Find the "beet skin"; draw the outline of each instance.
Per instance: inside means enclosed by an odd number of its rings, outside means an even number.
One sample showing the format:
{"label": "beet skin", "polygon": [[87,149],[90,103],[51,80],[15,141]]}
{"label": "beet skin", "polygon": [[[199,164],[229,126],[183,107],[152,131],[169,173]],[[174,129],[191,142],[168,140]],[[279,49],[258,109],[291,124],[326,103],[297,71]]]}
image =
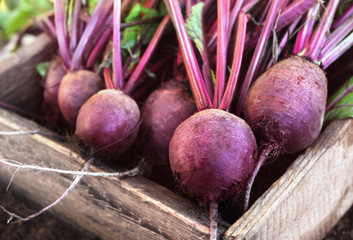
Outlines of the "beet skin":
{"label": "beet skin", "polygon": [[264,145],[269,143],[273,149],[283,153],[289,152],[290,153],[300,151],[306,148],[316,139],[320,132],[323,124],[327,95],[327,80],[323,71],[317,64],[300,57],[291,57],[281,61],[272,67],[256,80],[250,90],[246,99],[244,109],[244,118],[252,128],[258,141]]}
{"label": "beet skin", "polygon": [[134,100],[119,90],[110,89],[106,89],[100,91],[88,99],[81,108],[78,115],[76,125],[76,135],[90,147],[96,150],[100,150],[103,149],[109,152],[119,154],[123,152],[132,144],[136,137],[138,132],[140,119],[140,111],[138,106]]}
{"label": "beet skin", "polygon": [[174,81],[169,81],[153,92],[149,96],[145,102],[143,110],[143,122],[142,124],[144,136],[147,140],[145,144],[148,151],[155,153],[166,160],[169,153],[169,146],[170,140],[176,128],[185,120],[197,111],[196,105],[187,89],[183,83]]}
{"label": "beet skin", "polygon": [[100,90],[104,88],[104,83],[102,79],[96,73],[86,70],[79,70],[79,71],[67,73],[62,80],[59,88],[59,92],[58,101],[61,112],[65,120],[73,126],[75,125],[78,112],[81,107],[87,100],[87,99]]}
{"label": "beet skin", "polygon": [[245,121],[234,115],[222,110],[216,109],[208,109],[195,114],[178,126],[174,133],[170,143],[170,148],[169,152],[171,168],[179,183],[193,196],[206,203],[224,200],[238,194],[242,189],[250,174],[254,166],[256,157],[257,147],[255,138],[252,131]]}
{"label": "beet skin", "polygon": [[58,121],[61,115],[58,103],[58,95],[59,87],[63,77],[65,76],[66,72],[64,66],[60,57],[56,56],[51,61],[45,78],[44,89],[44,109],[46,116],[52,121]]}

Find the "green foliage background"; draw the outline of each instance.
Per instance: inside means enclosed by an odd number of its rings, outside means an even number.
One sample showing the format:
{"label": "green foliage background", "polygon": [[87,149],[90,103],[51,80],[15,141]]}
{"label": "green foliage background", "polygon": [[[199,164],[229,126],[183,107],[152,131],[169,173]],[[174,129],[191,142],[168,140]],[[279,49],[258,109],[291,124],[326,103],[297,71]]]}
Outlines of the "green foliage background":
{"label": "green foliage background", "polygon": [[11,36],[13,34],[17,32],[31,22],[32,17],[40,15],[42,13],[49,11],[53,9],[53,3],[49,0],[0,0],[0,44],[6,42]]}

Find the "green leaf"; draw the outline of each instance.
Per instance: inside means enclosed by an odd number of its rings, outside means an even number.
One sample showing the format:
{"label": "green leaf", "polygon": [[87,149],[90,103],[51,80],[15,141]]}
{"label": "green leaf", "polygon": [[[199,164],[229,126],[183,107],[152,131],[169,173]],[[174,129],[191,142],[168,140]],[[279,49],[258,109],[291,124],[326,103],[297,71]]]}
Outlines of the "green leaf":
{"label": "green leaf", "polygon": [[197,48],[201,54],[202,56],[203,48],[203,38],[202,19],[202,15],[204,6],[204,2],[199,2],[192,7],[190,16],[188,18],[186,22],[186,27],[188,34],[190,38],[195,44]]}
{"label": "green leaf", "polygon": [[[145,38],[143,43],[148,43],[154,35],[156,29],[159,25],[154,23],[153,25],[149,24],[143,24],[126,28],[123,32],[122,37],[121,45],[122,49],[127,49],[128,47],[131,49],[136,45],[138,38],[147,34]],[[159,16],[159,12],[155,9],[151,9],[143,7],[143,5],[139,4],[135,4],[125,19],[125,22],[132,22]]]}
{"label": "green leaf", "polygon": [[168,12],[166,5],[165,6],[164,1],[161,1],[160,6],[159,4],[158,11],[160,16],[164,16],[169,13]]}
{"label": "green leaf", "polygon": [[32,17],[38,16],[40,14],[53,9],[53,4],[48,0],[19,0],[10,8],[3,9],[0,13],[0,26],[6,35],[8,39],[13,33],[17,32],[27,25],[30,21]]}
{"label": "green leaf", "polygon": [[18,7],[19,1],[20,0],[5,0],[6,5],[9,10],[12,10]]}
{"label": "green leaf", "polygon": [[211,78],[213,86],[215,86],[216,82],[216,77],[215,72],[211,69],[210,68]]}
{"label": "green leaf", "polygon": [[336,102],[329,111],[326,112],[325,118],[325,122],[331,121],[331,120],[348,118],[353,117],[353,77],[352,77],[347,81],[332,95],[328,101],[328,105],[329,105],[334,102]]}
{"label": "green leaf", "polygon": [[19,7],[13,11],[11,13],[7,21],[7,25],[5,31],[7,37],[9,37],[14,33],[18,31],[24,27],[29,21],[31,17],[35,14],[30,4],[26,2],[22,3],[24,4],[19,5]]}
{"label": "green leaf", "polygon": [[92,14],[94,11],[96,6],[100,0],[87,0],[83,0],[82,3],[85,4],[86,4],[87,1],[88,1],[89,5],[89,9],[88,10],[90,15],[92,15]]}
{"label": "green leaf", "polygon": [[46,74],[50,63],[48,60],[47,62],[43,62],[39,63],[36,65],[36,69],[40,76],[44,77]]}

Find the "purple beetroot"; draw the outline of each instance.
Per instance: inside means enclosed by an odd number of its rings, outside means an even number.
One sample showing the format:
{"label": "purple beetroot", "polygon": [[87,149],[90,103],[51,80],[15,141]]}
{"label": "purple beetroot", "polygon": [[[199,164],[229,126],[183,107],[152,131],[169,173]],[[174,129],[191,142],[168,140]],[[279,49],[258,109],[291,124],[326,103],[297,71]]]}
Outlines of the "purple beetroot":
{"label": "purple beetroot", "polygon": [[147,151],[151,151],[164,158],[168,156],[169,152],[169,143],[173,133],[177,126],[197,111],[196,106],[186,86],[182,83],[171,80],[158,89],[151,93],[145,102],[143,109],[143,122],[144,134],[146,138]]}
{"label": "purple beetroot", "polygon": [[306,148],[316,139],[320,132],[323,124],[327,95],[327,81],[324,71],[316,64],[310,61],[300,57],[291,57],[281,61],[272,67],[256,80],[249,92],[245,102],[244,111],[244,118],[253,129],[259,142],[267,143],[266,147],[270,147],[277,152],[288,153],[298,152]]}
{"label": "purple beetroot", "polygon": [[82,140],[92,149],[99,150],[103,149],[113,154],[119,154],[125,151],[134,141],[138,133],[140,120],[140,111],[138,106],[133,99],[119,90],[111,89],[104,89],[95,94],[86,101],[81,108],[77,117],[76,128],[76,135]]}
{"label": "purple beetroot", "polygon": [[141,129],[141,141],[143,145],[144,154],[146,158],[146,163],[144,167],[144,171],[149,177],[165,186],[172,188],[174,181],[169,163],[169,143],[176,128],[185,120],[197,111],[197,108],[187,87],[184,83],[170,80],[149,95],[143,106],[143,119]]}
{"label": "purple beetroot", "polygon": [[240,192],[247,180],[254,166],[257,152],[257,146],[255,138],[252,131],[245,121],[230,113],[219,109],[209,109],[198,112],[183,122],[175,131],[170,143],[170,164],[174,174],[181,185],[193,196],[207,203],[218,202],[231,197]]}
{"label": "purple beetroot", "polygon": [[104,88],[104,83],[102,79],[96,73],[86,70],[78,70],[80,71],[71,72],[67,73],[62,80],[59,88],[59,92],[58,101],[61,112],[66,121],[73,126],[76,124],[76,120],[79,110],[89,97],[96,93],[100,90]]}
{"label": "purple beetroot", "polygon": [[67,73],[65,68],[60,57],[54,57],[51,61],[48,70],[47,74],[45,78],[44,87],[44,111],[46,115],[50,120],[54,120],[55,121],[59,120],[61,115],[58,103],[58,96],[59,86],[62,80],[62,79],[65,75]]}

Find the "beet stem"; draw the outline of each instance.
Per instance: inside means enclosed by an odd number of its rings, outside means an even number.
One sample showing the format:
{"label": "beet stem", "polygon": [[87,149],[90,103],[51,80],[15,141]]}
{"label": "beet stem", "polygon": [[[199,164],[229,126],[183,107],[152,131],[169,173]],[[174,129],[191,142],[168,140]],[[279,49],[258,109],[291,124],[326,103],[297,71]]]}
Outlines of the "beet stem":
{"label": "beet stem", "polygon": [[281,53],[285,46],[288,42],[288,40],[295,30],[300,20],[300,18],[299,18],[295,20],[294,20],[292,24],[290,26],[288,30],[284,35],[281,40],[277,48],[276,56],[273,56],[270,60],[267,65],[266,70],[270,68],[272,65],[276,63],[277,59],[277,58]]}
{"label": "beet stem", "polygon": [[310,41],[308,46],[304,49],[303,56],[305,56],[309,57],[312,61],[317,61],[320,54],[320,51],[325,41],[326,41],[327,35],[332,24],[332,22],[338,6],[339,0],[331,0],[328,5],[323,17],[320,22],[319,25],[316,30]]}
{"label": "beet stem", "polygon": [[55,2],[55,17],[56,33],[58,41],[58,44],[61,56],[63,60],[64,65],[68,68],[70,66],[71,62],[71,58],[69,50],[69,48],[67,40],[67,21],[64,10],[65,5],[65,1],[57,0]]}
{"label": "beet stem", "polygon": [[246,13],[260,1],[258,0],[251,0],[249,1],[245,4],[241,10],[242,11]]}
{"label": "beet stem", "polygon": [[247,23],[249,19],[249,17],[243,12],[239,13],[236,36],[236,42],[234,50],[232,67],[230,75],[224,95],[220,104],[219,109],[222,109],[228,111],[230,107],[238,80],[239,75],[243,56],[246,35]]}
{"label": "beet stem", "polygon": [[99,55],[109,39],[111,35],[112,29],[109,25],[108,27],[100,37],[96,45],[95,45],[88,58],[86,65],[87,68],[92,68],[94,65]]}
{"label": "beet stem", "polygon": [[104,81],[107,89],[115,89],[115,87],[111,78],[111,76],[109,68],[104,68],[103,71],[104,77]]}
{"label": "beet stem", "polygon": [[299,0],[295,1],[284,9],[278,21],[277,28],[277,30],[280,30],[287,25],[292,22],[296,19],[300,18],[307,10],[315,4],[317,0]]}
{"label": "beet stem", "polygon": [[325,69],[328,67],[343,54],[353,46],[353,33],[352,33],[348,36],[339,44],[324,56],[320,59],[319,57],[318,61],[322,63],[322,68]]}
{"label": "beet stem", "polygon": [[228,42],[231,36],[232,29],[235,23],[237,18],[238,18],[239,13],[244,2],[244,0],[237,0],[230,14],[230,17],[228,29]]}
{"label": "beet stem", "polygon": [[273,147],[266,147],[261,153],[258,161],[256,164],[255,168],[252,173],[247,183],[246,188],[245,194],[243,207],[243,211],[246,212],[248,210],[251,192],[252,187],[255,179],[259,171],[263,165],[264,163],[268,158],[268,156],[273,149]]}
{"label": "beet stem", "polygon": [[129,95],[133,91],[137,84],[137,82],[140,78],[146,67],[146,66],[155,50],[164,32],[170,21],[170,16],[166,15],[163,19],[158,28],[152,39],[140,60],[138,64],[132,73],[124,89],[124,93]]}
{"label": "beet stem", "polygon": [[324,57],[327,53],[346,37],[352,30],[353,28],[353,18],[349,18],[331,33],[327,39],[320,53],[320,58]]}
{"label": "beet stem", "polygon": [[43,20],[45,25],[47,26],[51,34],[56,38],[57,38],[56,28],[55,27],[52,21],[47,17],[46,16]]}
{"label": "beet stem", "polygon": [[124,83],[122,67],[121,50],[121,46],[120,39],[121,41],[120,32],[120,26],[121,18],[120,20],[121,10],[121,0],[114,0],[113,17],[113,64],[112,62],[113,68],[113,81],[115,85],[116,89],[122,90],[124,87]]}
{"label": "beet stem", "polygon": [[[278,20],[276,31],[280,31],[280,30],[291,22],[298,18],[300,18],[309,8],[315,4],[316,0],[297,0],[285,8],[281,13],[281,15]],[[256,31],[248,41],[249,42],[245,45],[252,47],[251,48],[257,45],[258,39],[259,34],[260,36],[260,31]],[[271,13],[271,10],[268,12]]]}
{"label": "beet stem", "polygon": [[200,71],[196,57],[186,30],[185,24],[180,7],[178,0],[164,0],[167,7],[175,28],[177,35],[179,44],[183,58],[186,71],[189,78],[190,85],[192,90],[196,105],[199,111],[211,107],[211,100],[207,91],[204,80]]}
{"label": "beet stem", "polygon": [[308,12],[303,26],[300,30],[297,36],[293,50],[293,52],[297,54],[301,52],[308,43],[312,34],[313,28],[319,13],[320,6],[320,2],[319,2],[313,6]]}
{"label": "beet stem", "polygon": [[263,8],[261,16],[259,20],[256,21],[260,22],[264,22],[267,15],[270,7],[271,5],[271,1],[267,1],[266,6]]}
{"label": "beet stem", "polygon": [[339,26],[349,18],[351,17],[352,14],[353,16],[353,5],[337,20],[332,26],[332,28],[335,29]]}
{"label": "beet stem", "polygon": [[217,222],[218,216],[218,203],[216,202],[212,202],[209,204],[210,218],[210,240],[217,240],[217,236],[218,228],[217,224],[219,223]]}
{"label": "beet stem", "polygon": [[223,94],[225,86],[226,79],[227,59],[228,37],[228,31],[229,33],[228,26],[229,10],[230,0],[217,0],[218,5],[217,10],[217,50],[216,77],[215,92],[213,102],[213,107],[216,108],[218,107],[221,101]]}
{"label": "beet stem", "polygon": [[74,7],[73,10],[71,27],[70,44],[70,51],[73,52],[76,47],[79,40],[79,36],[78,32],[79,28],[79,24],[80,18],[79,20],[81,6],[81,2],[80,0],[76,0],[74,3]]}
{"label": "beet stem", "polygon": [[99,1],[83,32],[80,40],[73,54],[72,59],[71,70],[77,70],[83,67],[82,62],[86,49],[87,50],[91,43],[92,39],[97,32],[98,29],[105,27],[105,21],[111,13],[111,9],[113,6],[112,0],[108,0],[106,1]]}
{"label": "beet stem", "polygon": [[279,0],[273,0],[271,7],[263,28],[254,53],[243,84],[241,91],[239,100],[236,109],[236,114],[239,116],[241,113],[245,100],[247,93],[251,83],[255,77],[260,64],[263,53],[272,29],[274,25],[277,15],[281,1]]}

